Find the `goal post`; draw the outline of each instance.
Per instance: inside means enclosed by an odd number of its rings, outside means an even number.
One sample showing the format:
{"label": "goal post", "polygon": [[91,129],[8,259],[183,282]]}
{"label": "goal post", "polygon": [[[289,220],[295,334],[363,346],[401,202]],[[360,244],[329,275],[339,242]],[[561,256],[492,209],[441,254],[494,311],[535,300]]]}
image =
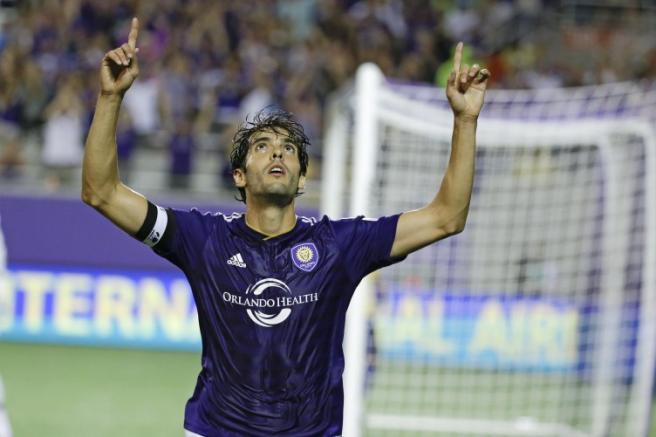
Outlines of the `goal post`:
{"label": "goal post", "polygon": [[[648,90],[629,83],[551,91],[488,91],[477,131],[477,169],[469,217],[465,232],[411,254],[404,262],[382,270],[365,279],[356,292],[347,314],[344,435],[465,435],[602,437],[647,435],[656,350],[656,144],[652,116],[656,113],[656,86]],[[388,82],[374,65],[364,64],[358,72],[354,88],[343,91],[329,106],[324,147],[322,209],[333,216],[386,215],[421,207],[434,197],[449,159],[453,117],[441,89]]]}

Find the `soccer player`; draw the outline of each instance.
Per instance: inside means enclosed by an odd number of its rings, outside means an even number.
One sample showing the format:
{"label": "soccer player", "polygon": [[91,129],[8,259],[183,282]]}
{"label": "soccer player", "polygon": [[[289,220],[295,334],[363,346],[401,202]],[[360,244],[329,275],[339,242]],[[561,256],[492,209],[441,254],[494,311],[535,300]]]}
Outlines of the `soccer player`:
{"label": "soccer player", "polygon": [[346,309],[357,284],[368,273],[401,260],[413,251],[463,230],[468,212],[474,173],[476,125],[490,73],[484,68],[461,65],[462,43],[457,46],[447,92],[454,115],[452,152],[446,173],[434,199],[421,209],[375,219],[360,217],[340,220],[303,218],[295,215],[295,197],[303,190],[308,162],[308,140],[301,126],[286,112],[261,113],[241,127],[234,138],[231,159],[234,182],[246,207],[245,214],[213,214],[169,209],[155,205],[120,182],[117,165],[115,131],[122,98],[138,74],[137,51],[138,20],[134,18],[127,43],[105,54],[100,71],[101,90],[86,145],[83,169],[82,199],[122,229],[153,248],[156,253],[175,263],[187,276],[197,305],[202,341],[202,368],[193,394],[186,405],[184,427],[188,434],[208,437],[245,435],[334,436],[341,435],[343,407],[342,373],[344,366],[342,347]]}

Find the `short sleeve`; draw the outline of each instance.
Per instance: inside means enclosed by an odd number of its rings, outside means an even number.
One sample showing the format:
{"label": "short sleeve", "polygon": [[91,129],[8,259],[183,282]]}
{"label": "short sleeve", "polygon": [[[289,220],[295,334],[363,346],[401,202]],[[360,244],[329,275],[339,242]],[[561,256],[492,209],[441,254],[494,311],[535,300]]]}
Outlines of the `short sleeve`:
{"label": "short sleeve", "polygon": [[390,256],[400,214],[374,219],[362,216],[334,221],[332,225],[343,262],[351,277],[357,280],[378,269],[403,260],[406,256],[394,258]]}
{"label": "short sleeve", "polygon": [[212,214],[208,213],[202,213],[196,209],[186,210],[182,210],[167,208],[168,221],[166,230],[161,242],[152,248],[158,254],[184,270],[190,266],[198,265],[203,252],[203,249],[213,231],[213,228],[217,222]]}

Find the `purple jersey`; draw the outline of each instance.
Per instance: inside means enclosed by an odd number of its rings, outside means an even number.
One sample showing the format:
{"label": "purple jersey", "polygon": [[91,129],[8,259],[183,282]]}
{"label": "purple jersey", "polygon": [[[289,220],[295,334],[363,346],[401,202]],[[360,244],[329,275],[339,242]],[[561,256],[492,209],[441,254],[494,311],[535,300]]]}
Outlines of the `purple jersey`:
{"label": "purple jersey", "polygon": [[181,268],[188,278],[197,306],[202,339],[202,367],[195,390],[186,407],[184,429],[209,437],[290,435],[297,436],[333,436],[341,434],[343,407],[342,375],[344,367],[342,344],[347,306],[358,283],[368,273],[399,260],[389,258],[399,215],[372,220],[361,217],[334,221],[325,217],[320,221],[299,217],[293,231],[268,239],[247,226],[243,215],[203,214],[194,209],[189,212],[170,210],[166,237],[154,250]]}

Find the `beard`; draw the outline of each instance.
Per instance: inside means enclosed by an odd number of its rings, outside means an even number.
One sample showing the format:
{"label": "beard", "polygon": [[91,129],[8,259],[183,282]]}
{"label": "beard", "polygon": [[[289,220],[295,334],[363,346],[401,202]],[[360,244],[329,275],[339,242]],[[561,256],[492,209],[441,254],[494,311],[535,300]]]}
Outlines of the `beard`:
{"label": "beard", "polygon": [[295,194],[290,196],[289,195],[283,196],[285,195],[275,195],[275,194],[267,196],[267,202],[281,208],[290,205],[296,196]]}
{"label": "beard", "polygon": [[256,197],[258,197],[267,203],[272,204],[279,207],[283,207],[287,206],[292,203],[292,202],[296,196],[297,190],[291,193],[287,190],[284,191],[280,190],[271,190],[261,194],[261,195]]}
{"label": "beard", "polygon": [[282,181],[271,183],[266,183],[264,179],[260,179],[258,184],[260,189],[250,193],[253,197],[257,199],[258,203],[263,203],[277,206],[278,207],[285,207],[292,203],[295,198],[298,194],[298,177],[292,177],[288,184]]}

